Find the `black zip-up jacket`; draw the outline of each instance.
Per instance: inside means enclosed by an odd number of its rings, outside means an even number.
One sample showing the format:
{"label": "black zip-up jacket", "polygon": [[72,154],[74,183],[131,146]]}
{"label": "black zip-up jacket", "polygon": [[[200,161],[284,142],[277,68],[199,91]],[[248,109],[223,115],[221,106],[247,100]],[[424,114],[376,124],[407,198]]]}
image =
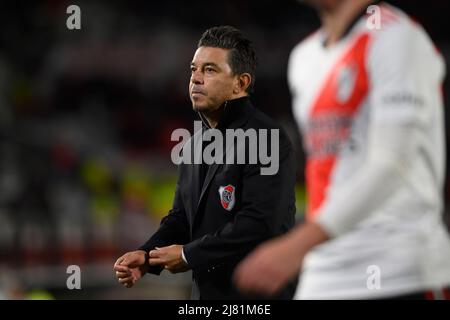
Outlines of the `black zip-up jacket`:
{"label": "black zip-up jacket", "polygon": [[[162,219],[159,229],[140,249],[149,251],[155,248],[175,244],[184,244],[183,251],[186,259],[193,272],[192,299],[252,299],[260,297],[242,295],[232,284],[232,274],[237,264],[258,245],[267,240],[287,232],[295,223],[295,196],[296,166],[294,152],[288,137],[282,128],[274,121],[260,111],[253,107],[248,97],[227,101],[217,128],[224,133],[224,146],[226,129],[256,129],[266,129],[269,137],[271,129],[279,129],[279,168],[277,173],[272,175],[261,175],[261,167],[269,167],[260,163],[250,164],[248,157],[245,164],[227,164],[225,159],[223,164],[203,165],[203,169],[205,173],[202,177],[202,164],[180,164],[179,174],[173,207],[167,216]],[[278,295],[271,298],[282,299],[292,299],[296,283],[296,279]],[[148,272],[159,275],[163,268],[152,266]],[[190,139],[191,147],[205,149],[200,145],[194,146],[195,139]],[[234,156],[236,161],[238,144],[234,141]],[[270,140],[268,140],[268,156],[272,153]],[[230,150],[224,147],[224,156],[230,155]],[[246,149],[248,155],[248,143]]]}

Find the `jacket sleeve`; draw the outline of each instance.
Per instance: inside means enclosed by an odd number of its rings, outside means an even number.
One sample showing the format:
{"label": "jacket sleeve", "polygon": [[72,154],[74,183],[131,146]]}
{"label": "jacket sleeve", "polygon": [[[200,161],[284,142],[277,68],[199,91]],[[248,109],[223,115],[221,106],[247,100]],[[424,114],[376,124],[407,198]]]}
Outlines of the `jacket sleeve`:
{"label": "jacket sleeve", "polygon": [[233,221],[226,224],[215,232],[207,234],[189,243],[184,246],[184,253],[188,263],[194,272],[210,271],[219,269],[225,265],[235,264],[247,254],[256,246],[265,240],[279,234],[282,230],[286,230],[294,224],[295,203],[294,190],[296,175],[294,156],[289,140],[284,135],[280,141],[279,164],[279,169],[277,173],[272,175],[261,175],[261,164],[244,165],[242,183],[242,204]]}
{"label": "jacket sleeve", "polygon": [[[181,197],[180,188],[180,178],[179,176],[176,188],[174,201],[172,209],[169,211],[168,215],[163,218],[157,231],[141,246],[137,249],[148,252],[156,247],[161,247],[176,244],[183,244],[189,241],[189,225],[187,219],[184,205]],[[164,269],[159,266],[151,266],[149,272],[150,273],[158,274]]]}

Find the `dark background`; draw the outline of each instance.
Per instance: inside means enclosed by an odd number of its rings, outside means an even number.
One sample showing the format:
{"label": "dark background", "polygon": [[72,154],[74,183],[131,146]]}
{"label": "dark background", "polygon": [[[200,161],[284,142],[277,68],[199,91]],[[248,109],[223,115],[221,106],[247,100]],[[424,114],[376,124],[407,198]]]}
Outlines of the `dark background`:
{"label": "dark background", "polygon": [[[147,276],[134,290],[124,290],[115,281],[111,266],[119,255],[140,245],[155,229],[171,205],[176,177],[176,167],[170,162],[170,133],[177,128],[192,129],[196,114],[192,111],[188,95],[189,65],[200,36],[205,29],[216,25],[229,24],[241,29],[254,43],[259,59],[255,92],[252,98],[256,106],[280,122],[288,131],[298,150],[299,167],[303,166],[303,157],[296,126],[292,118],[290,96],[286,81],[286,69],[290,50],[300,41],[320,26],[314,10],[294,0],[276,1],[215,0],[211,1],[52,1],[0,3],[0,298],[118,298],[175,299],[189,297],[190,274],[178,275]],[[449,64],[450,52],[450,2],[441,0],[417,1],[390,1],[406,11],[425,27]],[[82,272],[82,291],[66,289],[67,265],[80,265]],[[66,7],[76,3],[81,9],[81,30],[68,30],[66,26]],[[304,179],[302,174],[298,177],[297,196],[298,218],[302,218],[305,202]],[[450,94],[449,82],[445,81],[444,91],[447,105]],[[444,195],[448,213],[450,194],[447,186]]]}

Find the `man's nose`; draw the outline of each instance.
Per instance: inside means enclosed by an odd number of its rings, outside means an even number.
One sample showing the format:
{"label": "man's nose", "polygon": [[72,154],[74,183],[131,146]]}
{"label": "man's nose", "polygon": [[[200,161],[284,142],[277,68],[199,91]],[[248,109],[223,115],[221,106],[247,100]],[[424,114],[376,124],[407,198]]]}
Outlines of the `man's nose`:
{"label": "man's nose", "polygon": [[193,71],[191,77],[191,82],[195,84],[202,84],[203,82],[203,76],[201,72],[199,71]]}

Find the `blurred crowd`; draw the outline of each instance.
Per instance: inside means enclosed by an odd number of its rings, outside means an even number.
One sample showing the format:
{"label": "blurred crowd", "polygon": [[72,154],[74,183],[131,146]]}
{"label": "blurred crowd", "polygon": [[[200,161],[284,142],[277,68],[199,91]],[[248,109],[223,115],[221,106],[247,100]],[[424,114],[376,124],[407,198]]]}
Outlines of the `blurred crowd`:
{"label": "blurred crowd", "polygon": [[[66,25],[68,1],[49,0],[38,2],[0,3],[0,270],[31,270],[44,267],[42,281],[22,284],[27,291],[39,288],[62,289],[66,281],[50,282],[52,268],[73,264],[86,265],[104,264],[108,269],[101,269],[98,274],[109,276],[115,258],[124,251],[138,247],[152,233],[171,206],[176,179],[176,167],[170,161],[170,150],[175,143],[170,140],[171,132],[178,127],[192,129],[196,116],[191,107],[188,95],[189,64],[201,33],[213,25],[230,24],[242,29],[254,43],[259,59],[255,93],[252,98],[261,109],[276,119],[286,128],[298,150],[299,169],[303,164],[300,142],[290,109],[290,96],[286,82],[286,68],[290,50],[298,42],[318,27],[317,19],[310,9],[294,0],[278,1],[132,1],[76,1],[81,10],[81,30],[68,30]],[[435,0],[424,3],[420,1],[396,1],[392,2],[418,18],[430,33],[450,65],[450,28],[446,13],[450,8],[447,2]],[[305,197],[302,172],[298,178],[297,202],[298,218],[302,219]],[[450,89],[447,81],[444,90],[448,102]],[[446,187],[446,204],[450,203],[450,189]],[[0,277],[0,294],[5,282]]]}

